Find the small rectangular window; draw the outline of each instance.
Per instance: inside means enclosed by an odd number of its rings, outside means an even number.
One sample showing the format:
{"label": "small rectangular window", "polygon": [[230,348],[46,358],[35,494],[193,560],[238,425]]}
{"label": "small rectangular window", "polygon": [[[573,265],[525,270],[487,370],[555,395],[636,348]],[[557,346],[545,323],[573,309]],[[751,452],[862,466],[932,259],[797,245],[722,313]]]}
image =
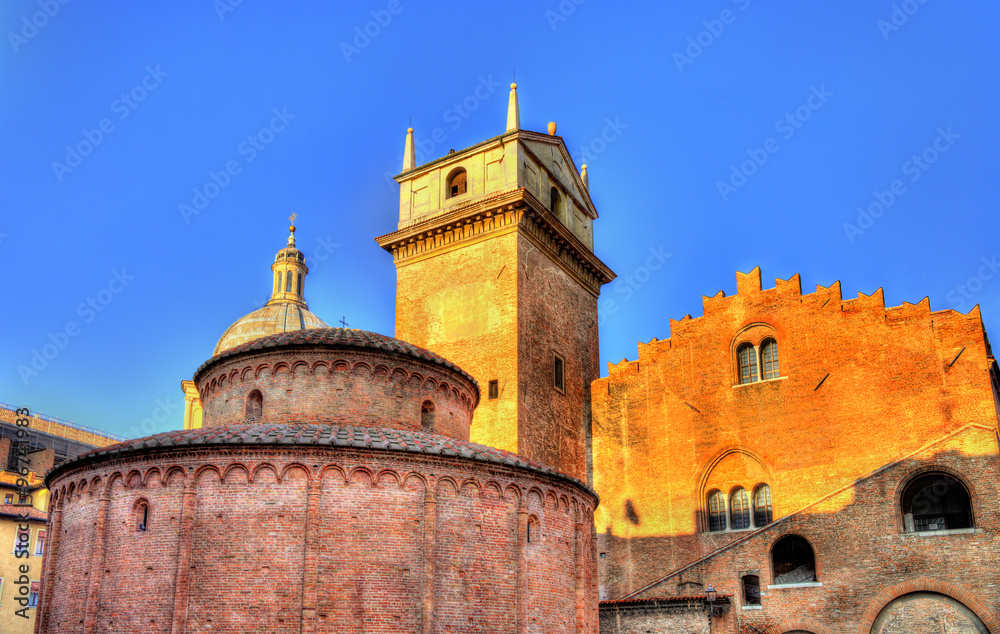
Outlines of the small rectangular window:
{"label": "small rectangular window", "polygon": [[553,386],[560,392],[565,393],[565,374],[564,359],[559,355],[554,353],[553,372]]}
{"label": "small rectangular window", "polygon": [[493,399],[497,399],[499,394],[498,380],[490,380],[488,384],[488,398],[492,400]]}
{"label": "small rectangular window", "polygon": [[760,595],[759,576],[755,575],[746,575],[742,577],[744,600],[744,605],[760,605]]}
{"label": "small rectangular window", "polygon": [[42,556],[44,553],[46,534],[46,530],[39,530],[37,534],[36,541],[36,547],[33,555]]}
{"label": "small rectangular window", "polygon": [[15,536],[13,554],[17,555],[18,553],[23,552],[27,553],[29,551],[30,543],[30,528],[26,529],[22,529],[19,524]]}
{"label": "small rectangular window", "polygon": [[38,600],[40,589],[40,581],[32,581],[30,585],[30,590],[28,607],[37,607]]}

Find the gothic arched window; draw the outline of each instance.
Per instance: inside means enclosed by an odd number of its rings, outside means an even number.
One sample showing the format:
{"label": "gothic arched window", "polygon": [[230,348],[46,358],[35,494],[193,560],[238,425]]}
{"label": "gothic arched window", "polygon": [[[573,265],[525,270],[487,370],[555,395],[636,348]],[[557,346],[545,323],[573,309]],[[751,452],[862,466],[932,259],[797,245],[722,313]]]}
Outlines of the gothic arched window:
{"label": "gothic arched window", "polygon": [[749,499],[746,490],[739,486],[730,493],[730,528],[734,530],[745,529],[750,527],[750,508]]}
{"label": "gothic arched window", "polygon": [[773,515],[769,485],[761,484],[755,490],[753,496],[754,522],[756,527],[761,527],[765,526],[773,521]]}
{"label": "gothic arched window", "polygon": [[262,408],[263,400],[262,393],[258,390],[253,390],[248,395],[246,403],[246,420],[257,420],[261,418],[262,414]]}
{"label": "gothic arched window", "polygon": [[778,349],[776,341],[772,339],[766,341],[762,347],[762,351],[763,379],[766,380],[780,377],[778,357]]}
{"label": "gothic arched window", "polygon": [[708,503],[709,531],[724,531],[726,528],[726,507],[724,497],[721,491],[715,490],[709,493],[707,501]]}
{"label": "gothic arched window", "polygon": [[964,485],[956,478],[944,473],[929,473],[916,478],[907,485],[902,497],[902,506],[905,532],[918,532],[973,528],[973,519],[970,495]]}
{"label": "gothic arched window", "polygon": [[752,345],[748,343],[740,346],[737,351],[738,371],[739,384],[746,384],[755,382],[759,380],[756,350]]}

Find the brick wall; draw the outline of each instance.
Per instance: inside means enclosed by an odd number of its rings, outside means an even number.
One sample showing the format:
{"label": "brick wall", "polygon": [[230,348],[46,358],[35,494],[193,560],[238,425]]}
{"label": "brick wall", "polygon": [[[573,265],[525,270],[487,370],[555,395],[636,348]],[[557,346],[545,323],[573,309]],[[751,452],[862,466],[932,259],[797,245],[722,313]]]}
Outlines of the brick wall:
{"label": "brick wall", "polygon": [[[518,443],[520,452],[542,463],[556,466],[562,471],[587,480],[587,444],[590,427],[590,384],[600,376],[597,313],[597,297],[575,280],[543,250],[539,249],[526,234],[519,237],[519,258],[518,319],[520,323],[518,350],[518,366],[521,379],[530,388],[519,391]],[[565,392],[561,393],[553,387],[553,353],[559,354],[565,361]]]}
{"label": "brick wall", "polygon": [[[414,258],[397,266],[396,323],[395,337],[431,350],[454,362],[475,377],[482,391],[482,397],[473,419],[470,438],[475,442],[518,453],[518,349],[517,330],[518,308],[518,240],[516,232],[507,232],[487,240],[436,251],[433,257]],[[497,379],[499,395],[497,399],[488,399],[488,383]]]}
{"label": "brick wall", "polygon": [[227,425],[246,419],[246,398],[255,389],[263,395],[262,421],[309,423],[346,423],[367,426],[381,426],[420,431],[422,427],[421,410],[425,401],[434,403],[433,424],[429,432],[468,440],[477,388],[467,379],[438,365],[412,359],[352,350],[310,350],[273,348],[254,354],[244,354],[219,360],[196,377],[202,402],[204,428]]}
{"label": "brick wall", "polygon": [[[970,423],[997,429],[997,415],[988,374],[995,367],[977,308],[965,316],[950,310],[932,312],[927,302],[885,308],[881,291],[849,300],[841,299],[839,283],[802,296],[798,276],[762,291],[759,270],[737,276],[738,295],[704,297],[704,317],[670,320],[670,338],[639,345],[638,360],[612,365],[609,376],[593,383],[594,436],[594,485],[602,500],[595,519],[603,546],[602,598],[615,599],[740,537],[738,532],[707,533],[705,495],[713,488],[728,493],[735,487],[770,484],[774,518],[780,518]],[[735,352],[741,342],[759,343],[766,336],[778,341],[781,378],[737,386]],[[977,455],[997,456],[996,442],[986,435],[972,451]]]}
{"label": "brick wall", "polygon": [[[140,451],[59,472],[50,484],[54,493],[53,536],[45,564],[41,632],[116,631],[168,632],[179,626],[189,631],[248,632],[314,631],[319,632],[597,632],[596,579],[591,527],[594,498],[577,484],[523,469],[454,458],[332,447],[227,445],[223,447],[150,452]],[[136,509],[141,502],[150,504],[148,530],[138,531]],[[528,522],[535,527],[528,542]]]}
{"label": "brick wall", "polygon": [[[696,579],[703,588],[711,584],[719,591],[735,594],[736,607],[721,620],[728,624],[719,631],[777,632],[800,629],[818,634],[873,632],[877,634],[918,633],[934,622],[939,629],[930,631],[967,632],[978,619],[994,632],[1000,625],[1000,552],[996,545],[1000,536],[1000,465],[996,452],[996,432],[989,428],[971,426],[937,445],[895,464],[798,513],[786,517],[763,529],[735,534],[738,541],[644,591],[641,596],[668,596],[678,591],[682,583]],[[903,486],[911,474],[924,471],[943,471],[960,475],[972,494],[974,529],[937,533],[906,533],[900,503]],[[788,534],[806,538],[815,553],[816,582],[810,585],[776,587],[772,560],[774,543]],[[760,576],[761,609],[745,610],[740,576],[747,571]],[[907,601],[919,593],[932,593],[931,599],[910,605]],[[672,625],[675,616],[660,614],[658,622]],[[792,629],[790,622],[808,623]],[[994,453],[981,451],[992,444]],[[908,600],[890,603],[899,596]],[[943,623],[954,629],[941,630]]]}
{"label": "brick wall", "polygon": [[[658,634],[710,634],[707,611],[693,607],[686,607],[672,609],[669,603],[661,606],[636,609],[602,607],[600,611],[600,634],[649,634],[654,632]],[[715,617],[716,632],[732,632],[723,628],[720,620]]]}

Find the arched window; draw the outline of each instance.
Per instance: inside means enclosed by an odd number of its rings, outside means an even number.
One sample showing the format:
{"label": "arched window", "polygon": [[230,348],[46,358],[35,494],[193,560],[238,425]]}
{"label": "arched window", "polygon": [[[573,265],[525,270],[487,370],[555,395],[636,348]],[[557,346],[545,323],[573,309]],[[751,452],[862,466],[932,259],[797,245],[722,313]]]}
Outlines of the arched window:
{"label": "arched window", "polygon": [[286,275],[285,292],[291,292],[292,286],[292,274],[290,270]]}
{"label": "arched window", "polygon": [[257,420],[261,418],[262,414],[262,408],[263,400],[262,393],[258,390],[253,390],[248,395],[246,402],[246,420]]}
{"label": "arched window", "polygon": [[723,494],[720,491],[716,490],[709,493],[708,498],[709,526],[709,531],[724,531],[726,528],[726,507]]}
{"label": "arched window", "polygon": [[435,409],[434,404],[430,401],[426,401],[422,403],[421,412],[421,426],[423,431],[427,432],[433,429],[435,414]]}
{"label": "arched window", "polygon": [[303,288],[303,277],[304,277],[300,272],[297,276],[297,293],[302,296]]}
{"label": "arched window", "polygon": [[768,340],[763,344],[762,351],[763,379],[766,380],[780,377],[779,367],[777,342],[773,340]]}
{"label": "arched window", "polygon": [[759,380],[757,356],[755,348],[750,344],[744,344],[739,347],[737,352],[738,362],[738,368],[739,384],[753,383]]}
{"label": "arched window", "polygon": [[730,493],[730,528],[734,530],[745,529],[750,527],[750,508],[749,499],[746,490],[739,486]]}
{"label": "arched window", "polygon": [[148,526],[149,514],[149,508],[147,502],[140,502],[136,509],[136,530],[141,531],[146,531]]}
{"label": "arched window", "polygon": [[753,497],[754,523],[756,527],[762,527],[770,524],[773,520],[773,515],[769,485],[763,483],[755,489]]}
{"label": "arched window", "polygon": [[467,192],[467,174],[466,170],[460,168],[452,173],[448,181],[447,197],[449,198],[463,194]]}
{"label": "arched window", "polygon": [[280,292],[282,288],[282,272],[279,271],[277,275],[277,279],[276,292]]}
{"label": "arched window", "polygon": [[927,473],[916,478],[906,486],[902,498],[905,532],[919,532],[970,528],[974,527],[970,496],[964,485],[956,478],[944,473]]}
{"label": "arched window", "polygon": [[560,194],[556,187],[552,187],[550,190],[550,210],[556,217],[562,219],[563,217],[562,202]]}
{"label": "arched window", "polygon": [[814,553],[809,543],[804,538],[794,535],[788,535],[778,540],[772,548],[772,577],[774,585],[816,582]]}

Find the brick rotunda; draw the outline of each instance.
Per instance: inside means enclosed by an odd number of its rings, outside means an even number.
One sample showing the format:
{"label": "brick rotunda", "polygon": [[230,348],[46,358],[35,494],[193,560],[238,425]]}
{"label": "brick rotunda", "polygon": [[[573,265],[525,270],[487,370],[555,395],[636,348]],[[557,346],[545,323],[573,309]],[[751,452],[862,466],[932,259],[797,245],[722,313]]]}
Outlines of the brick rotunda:
{"label": "brick rotunda", "polygon": [[204,363],[194,376],[205,407],[202,429],[168,432],[92,451],[55,468],[46,479],[52,494],[52,530],[45,567],[38,632],[523,632],[596,632],[596,574],[592,525],[596,496],[581,482],[511,453],[468,442],[469,426],[480,395],[474,379],[457,367],[427,350],[365,331],[325,328],[277,334],[232,348]]}
{"label": "brick rotunda", "polygon": [[[193,376],[203,409],[202,426],[133,440],[83,454],[52,469],[45,481],[52,493],[49,546],[46,551],[37,632],[239,632],[422,633],[453,632],[597,632],[596,556],[592,517],[598,498],[583,482],[519,455],[469,442],[471,421],[481,395],[476,381],[463,370],[428,350],[375,333],[337,328],[304,328],[278,324],[276,333],[219,349]],[[301,294],[300,283],[275,286],[275,293]]]}

